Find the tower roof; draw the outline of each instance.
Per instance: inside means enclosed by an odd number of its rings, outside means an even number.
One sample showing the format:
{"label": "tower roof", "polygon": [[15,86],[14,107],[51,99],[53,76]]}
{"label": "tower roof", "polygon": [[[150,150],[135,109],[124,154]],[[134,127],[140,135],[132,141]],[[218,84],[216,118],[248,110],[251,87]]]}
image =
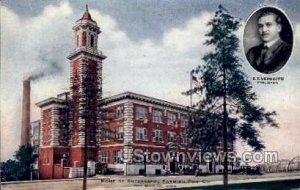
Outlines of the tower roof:
{"label": "tower roof", "polygon": [[80,20],[84,19],[93,21],[90,14],[88,10],[88,5],[86,5],[86,10],[81,18],[82,19],[78,19]]}

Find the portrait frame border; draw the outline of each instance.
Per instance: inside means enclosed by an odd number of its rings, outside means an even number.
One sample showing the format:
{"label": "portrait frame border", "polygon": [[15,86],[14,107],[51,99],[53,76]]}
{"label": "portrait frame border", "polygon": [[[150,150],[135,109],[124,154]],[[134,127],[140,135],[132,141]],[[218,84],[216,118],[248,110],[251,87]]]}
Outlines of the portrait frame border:
{"label": "portrait frame border", "polygon": [[[276,75],[284,70],[288,64],[290,60],[293,55],[294,48],[295,42],[294,28],[293,23],[288,16],[285,11],[281,8],[275,5],[273,5],[261,4],[260,7],[257,8],[252,11],[245,21],[245,24],[243,28],[242,39],[242,47],[244,60],[250,65],[252,71],[254,71],[259,74],[264,75],[268,75],[268,76],[272,75]],[[271,73],[263,73],[256,70],[251,64],[248,60],[246,55],[244,43],[245,30],[248,22],[253,16],[256,12],[265,8],[270,8],[277,9],[277,11],[280,11],[285,17],[289,24],[291,28],[292,35],[292,39],[293,43],[290,45],[292,46],[290,54],[288,59],[284,65],[278,71]]]}

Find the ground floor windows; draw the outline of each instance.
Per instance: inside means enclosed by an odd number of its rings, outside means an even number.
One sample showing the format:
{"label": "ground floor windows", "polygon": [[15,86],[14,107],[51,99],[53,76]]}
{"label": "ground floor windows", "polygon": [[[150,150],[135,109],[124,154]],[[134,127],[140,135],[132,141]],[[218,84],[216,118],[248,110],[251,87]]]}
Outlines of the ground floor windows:
{"label": "ground floor windows", "polygon": [[100,154],[100,162],[104,163],[108,163],[109,161],[109,153],[106,151],[102,152]]}
{"label": "ground floor windows", "polygon": [[115,151],[114,152],[114,163],[123,163],[122,158],[122,154],[121,150],[117,150]]}

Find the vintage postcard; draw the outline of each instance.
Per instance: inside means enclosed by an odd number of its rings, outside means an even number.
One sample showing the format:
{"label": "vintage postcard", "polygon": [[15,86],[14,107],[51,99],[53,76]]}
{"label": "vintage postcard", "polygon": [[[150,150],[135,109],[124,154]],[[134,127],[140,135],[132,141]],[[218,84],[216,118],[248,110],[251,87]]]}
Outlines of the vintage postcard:
{"label": "vintage postcard", "polygon": [[43,189],[46,185],[50,189],[177,189],[181,188],[210,189],[225,187],[240,189],[276,188],[281,189],[300,188],[300,63],[300,5],[298,0],[272,0],[258,1],[228,0],[224,1],[174,0],[102,0],[2,0],[1,6],[1,189]]}

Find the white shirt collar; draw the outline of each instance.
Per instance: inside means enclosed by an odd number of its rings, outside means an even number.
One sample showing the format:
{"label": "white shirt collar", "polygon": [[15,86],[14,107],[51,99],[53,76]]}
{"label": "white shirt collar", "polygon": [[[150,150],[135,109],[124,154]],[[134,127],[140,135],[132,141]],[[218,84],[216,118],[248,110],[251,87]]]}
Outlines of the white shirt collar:
{"label": "white shirt collar", "polygon": [[267,46],[268,48],[275,44],[280,38],[277,38],[273,40],[268,42],[264,43],[264,46]]}

